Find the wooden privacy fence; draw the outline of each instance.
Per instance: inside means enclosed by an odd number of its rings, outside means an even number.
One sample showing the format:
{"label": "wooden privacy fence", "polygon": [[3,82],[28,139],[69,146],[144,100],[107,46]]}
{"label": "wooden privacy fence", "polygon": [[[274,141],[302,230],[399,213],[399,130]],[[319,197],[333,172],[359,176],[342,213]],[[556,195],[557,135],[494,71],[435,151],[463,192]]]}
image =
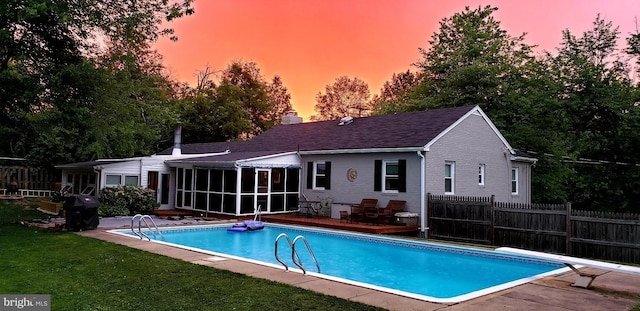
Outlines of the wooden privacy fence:
{"label": "wooden privacy fence", "polygon": [[17,179],[19,189],[28,190],[53,190],[56,176],[53,171],[44,169],[34,168],[22,166],[10,166],[0,165],[0,189],[5,190],[10,182],[10,178],[15,175]]}
{"label": "wooden privacy fence", "polygon": [[627,214],[571,210],[571,204],[526,204],[495,202],[493,197],[428,196],[427,213],[430,238],[519,248],[573,256],[640,264],[640,214]]}
{"label": "wooden privacy fence", "polygon": [[616,213],[585,211],[571,211],[571,233],[569,237],[571,241],[571,254],[578,257],[588,257],[599,256],[595,258],[640,264],[640,214]]}

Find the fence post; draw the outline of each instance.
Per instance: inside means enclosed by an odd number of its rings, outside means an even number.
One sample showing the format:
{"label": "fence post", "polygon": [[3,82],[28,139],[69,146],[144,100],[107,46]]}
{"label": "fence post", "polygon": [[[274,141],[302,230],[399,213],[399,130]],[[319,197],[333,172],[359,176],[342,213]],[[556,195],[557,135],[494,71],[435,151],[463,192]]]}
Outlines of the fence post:
{"label": "fence post", "polygon": [[[429,219],[430,214],[429,210],[431,193],[427,193],[426,199],[426,203],[425,210],[423,211],[427,228],[430,228],[431,226]],[[423,228],[424,232],[423,230],[424,235],[423,238],[428,239],[429,233],[429,229],[427,229]]]}
{"label": "fence post", "polygon": [[495,195],[492,194],[490,198],[491,219],[491,245],[495,245],[495,228],[494,230],[495,222]]}
{"label": "fence post", "polygon": [[566,214],[567,212],[566,219],[566,254],[568,255],[572,255],[571,238],[572,231],[571,222],[572,211],[571,210],[571,202],[567,202],[566,205]]}

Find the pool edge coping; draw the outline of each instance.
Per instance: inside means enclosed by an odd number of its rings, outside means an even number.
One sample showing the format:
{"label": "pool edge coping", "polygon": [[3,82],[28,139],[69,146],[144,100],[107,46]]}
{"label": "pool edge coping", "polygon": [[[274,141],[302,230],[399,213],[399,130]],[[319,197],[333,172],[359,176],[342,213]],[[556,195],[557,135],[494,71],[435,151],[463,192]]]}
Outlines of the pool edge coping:
{"label": "pool edge coping", "polygon": [[[504,283],[468,293],[448,298],[440,298],[403,291],[328,275],[307,271],[306,275],[343,284],[377,291],[413,299],[428,303],[444,304],[449,305],[457,304],[506,290],[547,277],[561,274],[571,270],[567,267],[562,267],[554,270]],[[275,264],[212,251],[156,240],[147,241],[134,235],[124,232],[132,229],[120,228],[115,228],[111,229],[106,229],[105,232],[140,241],[149,242],[199,253],[230,259],[280,270],[285,272],[284,266]],[[483,253],[501,255],[506,255],[513,258],[512,254],[497,252],[497,248],[490,249],[481,249],[451,245],[447,245],[435,243],[405,239],[401,239],[357,232],[358,233],[340,230],[282,224],[268,223],[277,227],[293,228],[298,229],[302,227],[305,230],[327,232],[332,233],[337,231],[341,234],[344,234],[381,240],[400,240],[404,243],[427,244],[436,248],[446,248],[470,250]],[[222,228],[226,227],[231,223],[219,223],[213,224],[190,225],[169,227],[160,227],[160,229],[175,230],[182,230],[194,228],[211,227]],[[304,275],[302,270],[290,267],[288,271],[294,272]],[[539,259],[537,261],[548,261]]]}

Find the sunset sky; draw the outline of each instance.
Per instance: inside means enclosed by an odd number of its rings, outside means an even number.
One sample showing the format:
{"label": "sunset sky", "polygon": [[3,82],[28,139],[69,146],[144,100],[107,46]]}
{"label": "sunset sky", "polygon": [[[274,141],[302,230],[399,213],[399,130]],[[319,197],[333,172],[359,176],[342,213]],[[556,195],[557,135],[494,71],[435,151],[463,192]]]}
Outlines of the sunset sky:
{"label": "sunset sky", "polygon": [[538,45],[540,51],[555,51],[561,41],[562,30],[568,29],[577,36],[590,29],[597,14],[619,27],[623,39],[636,31],[636,18],[640,19],[640,2],[636,0],[588,0],[486,1],[456,0],[440,1],[418,0],[195,0],[195,15],[183,18],[171,24],[179,38],[177,43],[162,38],[156,45],[173,79],[194,84],[198,72],[208,66],[214,70],[224,69],[231,61],[238,60],[256,62],[265,78],[269,81],[276,75],[280,76],[291,94],[291,105],[306,122],[314,114],[315,96],[342,75],[359,78],[367,82],[372,95],[378,93],[384,82],[391,79],[392,74],[415,69],[411,64],[421,59],[418,48],[428,49],[428,41],[439,28],[439,22],[468,6],[475,8],[489,4],[500,9],[493,15],[513,37],[526,32],[526,43]]}

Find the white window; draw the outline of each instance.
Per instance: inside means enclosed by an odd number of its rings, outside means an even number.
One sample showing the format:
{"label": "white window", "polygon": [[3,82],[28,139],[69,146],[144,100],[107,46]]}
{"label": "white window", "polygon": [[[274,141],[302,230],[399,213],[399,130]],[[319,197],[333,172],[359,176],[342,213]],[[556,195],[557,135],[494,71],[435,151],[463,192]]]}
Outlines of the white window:
{"label": "white window", "polygon": [[[125,185],[129,185],[136,186],[138,185],[139,177],[134,175],[106,175],[105,184],[107,187],[111,187]],[[123,185],[123,181],[124,179],[124,183]]]}
{"label": "white window", "polygon": [[323,162],[317,161],[319,162],[314,162],[314,170],[313,189],[321,189],[319,190],[325,189],[326,183],[326,177],[327,169],[326,162],[322,161]]}
{"label": "white window", "polygon": [[453,162],[445,162],[445,194],[454,194],[455,180],[455,163]]}
{"label": "white window", "polygon": [[518,178],[518,168],[512,168],[511,175],[511,189],[512,195],[517,195],[519,191]]}
{"label": "white window", "polygon": [[121,184],[121,176],[119,175],[106,175],[106,180],[105,182],[106,186],[117,186]]}
{"label": "white window", "polygon": [[125,176],[124,179],[125,183],[123,184],[128,185],[137,186],[138,184],[138,176]]}
{"label": "white window", "polygon": [[485,185],[485,164],[479,164],[478,179],[478,185],[482,186]]}
{"label": "white window", "polygon": [[383,177],[384,183],[384,187],[383,191],[386,192],[397,193],[399,189],[399,168],[398,161],[389,161],[385,160],[384,163]]}

